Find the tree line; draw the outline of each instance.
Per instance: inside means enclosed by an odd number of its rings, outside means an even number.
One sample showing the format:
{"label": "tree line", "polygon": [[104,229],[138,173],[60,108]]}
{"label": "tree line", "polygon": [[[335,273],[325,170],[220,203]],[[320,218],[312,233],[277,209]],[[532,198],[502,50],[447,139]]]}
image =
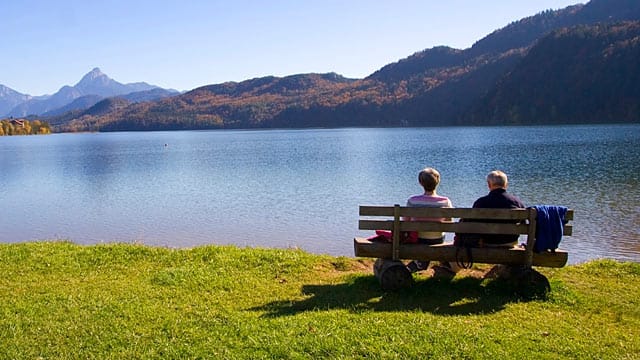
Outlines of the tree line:
{"label": "tree line", "polygon": [[23,135],[50,134],[51,130],[50,126],[47,122],[39,120],[13,119],[4,119],[0,121],[0,136]]}

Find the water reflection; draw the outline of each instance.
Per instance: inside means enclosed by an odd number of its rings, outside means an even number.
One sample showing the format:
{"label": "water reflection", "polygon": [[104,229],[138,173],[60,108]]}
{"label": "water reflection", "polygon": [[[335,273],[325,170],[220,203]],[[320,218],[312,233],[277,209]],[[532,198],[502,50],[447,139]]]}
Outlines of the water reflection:
{"label": "water reflection", "polygon": [[640,261],[640,186],[640,125],[620,126],[578,126],[486,128],[280,130],[270,131],[211,131],[89,134],[62,134],[49,136],[0,138],[0,233],[0,241],[7,242],[66,237],[81,244],[107,241],[140,242],[152,245],[185,247],[216,243],[277,247],[297,246],[313,252],[352,256],[351,238],[357,234],[357,205],[404,203],[407,197],[421,191],[415,176],[423,166],[437,167],[442,175],[441,193],[450,197],[455,206],[467,207],[486,192],[485,174],[496,167],[510,174],[510,189],[529,205],[558,204],[575,209],[574,236],[563,239],[562,247],[570,249],[570,263],[601,257]]}

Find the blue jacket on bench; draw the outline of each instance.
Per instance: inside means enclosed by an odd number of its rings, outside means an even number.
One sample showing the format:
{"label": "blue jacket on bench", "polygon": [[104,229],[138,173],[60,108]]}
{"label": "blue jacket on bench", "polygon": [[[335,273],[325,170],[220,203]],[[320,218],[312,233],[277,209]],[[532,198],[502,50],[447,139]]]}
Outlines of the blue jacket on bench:
{"label": "blue jacket on bench", "polygon": [[537,211],[536,226],[536,239],[534,249],[535,252],[551,251],[555,251],[558,247],[563,235],[563,226],[568,222],[565,218],[568,208],[561,206],[541,205],[531,206]]}

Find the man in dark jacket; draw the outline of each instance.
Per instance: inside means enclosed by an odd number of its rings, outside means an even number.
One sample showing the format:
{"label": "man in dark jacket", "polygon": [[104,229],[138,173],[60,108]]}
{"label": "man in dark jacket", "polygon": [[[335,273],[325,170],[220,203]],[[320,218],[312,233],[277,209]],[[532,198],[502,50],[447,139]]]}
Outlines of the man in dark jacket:
{"label": "man in dark jacket", "polygon": [[[508,180],[507,176],[504,172],[497,170],[490,172],[487,176],[487,184],[490,191],[489,194],[478,199],[473,203],[473,208],[505,208],[510,209],[521,208],[525,208],[525,206],[521,200],[514,195],[507,193]],[[518,239],[518,235],[483,235],[482,238],[484,244],[504,245],[515,244]]]}

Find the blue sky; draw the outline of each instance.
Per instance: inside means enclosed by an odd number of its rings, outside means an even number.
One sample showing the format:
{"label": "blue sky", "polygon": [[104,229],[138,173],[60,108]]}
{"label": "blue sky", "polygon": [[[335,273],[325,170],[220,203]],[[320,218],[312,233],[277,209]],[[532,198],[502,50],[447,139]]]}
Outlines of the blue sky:
{"label": "blue sky", "polygon": [[253,0],[152,0],[10,0],[1,2],[2,26],[0,44],[0,84],[30,95],[52,94],[65,85],[74,85],[84,74],[97,67],[115,80],[125,83],[143,81],[166,88],[188,90],[205,85],[272,75],[281,76],[303,73],[335,72],[350,78],[363,78],[385,65],[439,44],[464,49],[491,32],[512,22],[548,9],[557,9],[586,1],[574,0],[446,0],[388,0]]}

